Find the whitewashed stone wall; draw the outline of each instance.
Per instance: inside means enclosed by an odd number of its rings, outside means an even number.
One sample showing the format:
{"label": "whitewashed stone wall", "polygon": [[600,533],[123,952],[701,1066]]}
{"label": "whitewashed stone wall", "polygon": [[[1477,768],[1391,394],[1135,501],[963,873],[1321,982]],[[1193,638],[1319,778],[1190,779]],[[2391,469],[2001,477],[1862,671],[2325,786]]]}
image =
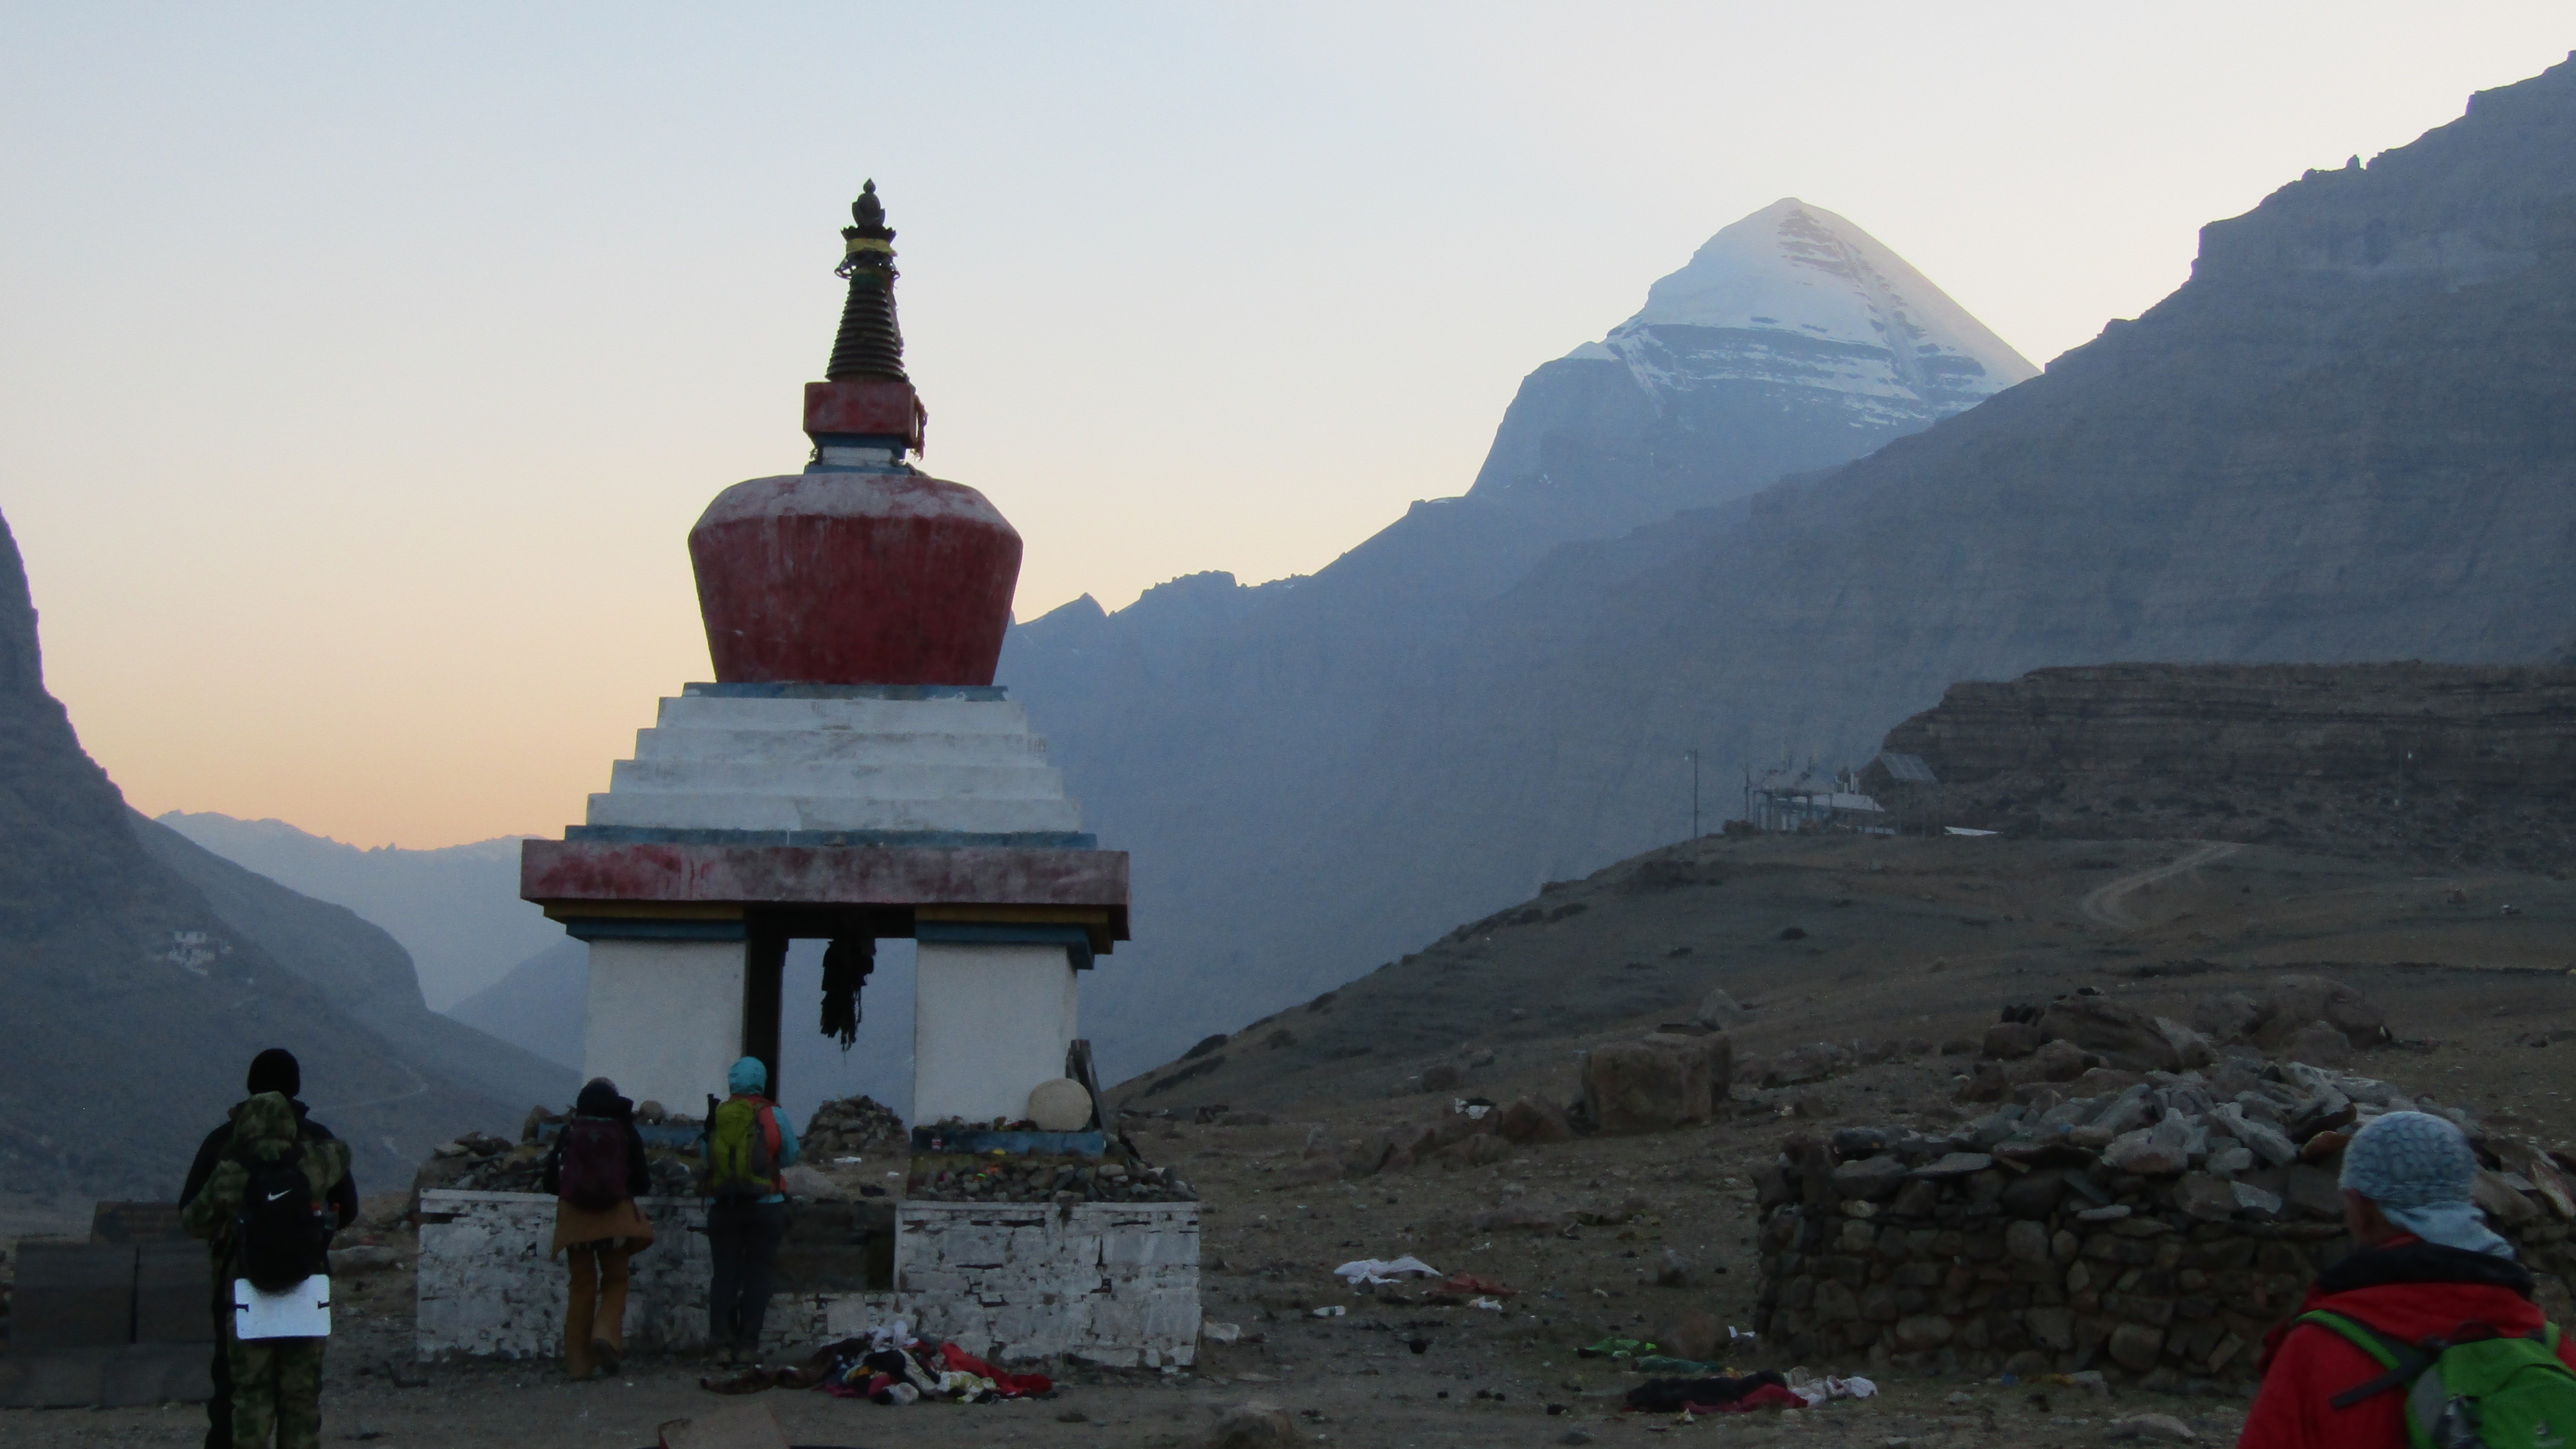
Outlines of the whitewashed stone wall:
{"label": "whitewashed stone wall", "polygon": [[[972,1352],[1007,1362],[1066,1355],[1117,1366],[1189,1365],[1199,1332],[1199,1209],[1196,1203],[1078,1205],[905,1202],[898,1207],[894,1293],[778,1293],[769,1310],[761,1352],[774,1361],[902,1316],[921,1332],[956,1341]],[[569,1273],[549,1252],[556,1200],[539,1194],[431,1190],[422,1194],[416,1339],[419,1357],[543,1358],[559,1355]],[[690,1350],[705,1345],[711,1259],[698,1200],[651,1198],[641,1203],[658,1230],[655,1246],[635,1258],[627,1322],[628,1346],[640,1350]]]}
{"label": "whitewashed stone wall", "polygon": [[1193,1358],[1200,1325],[1198,1204],[1192,1203],[1106,1204],[990,1204],[906,1201],[897,1210],[896,1287],[918,1330],[954,1340],[980,1356],[1013,1361],[1064,1355],[1115,1365],[1189,1365]]}
{"label": "whitewashed stone wall", "polygon": [[[416,1324],[416,1347],[422,1360],[459,1356],[516,1358],[559,1355],[569,1282],[566,1262],[549,1254],[557,1200],[549,1194],[437,1190],[421,1193]],[[629,1347],[646,1350],[695,1347],[705,1343],[711,1263],[702,1203],[693,1199],[646,1198],[639,1203],[656,1228],[655,1245],[631,1259],[632,1283],[626,1321]]]}

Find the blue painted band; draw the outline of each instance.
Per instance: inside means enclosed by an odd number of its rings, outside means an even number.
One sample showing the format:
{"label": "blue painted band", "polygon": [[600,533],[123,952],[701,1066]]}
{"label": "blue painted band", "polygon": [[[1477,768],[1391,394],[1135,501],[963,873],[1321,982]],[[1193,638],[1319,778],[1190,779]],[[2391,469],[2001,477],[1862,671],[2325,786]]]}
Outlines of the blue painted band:
{"label": "blue painted band", "polygon": [[732,683],[693,682],[683,685],[682,697],[829,699],[872,699],[912,701],[955,699],[982,702],[999,702],[1007,699],[1005,686],[846,684],[791,682],[754,682]]}
{"label": "blue painted band", "polygon": [[[1099,1131],[1064,1133],[1002,1131],[987,1129],[944,1129],[936,1127],[914,1127],[911,1134],[913,1150],[982,1154],[993,1152],[1104,1156],[1107,1145],[1106,1134]],[[941,1145],[935,1149],[930,1145],[935,1137]]]}
{"label": "blue painted band", "polygon": [[938,831],[777,831],[578,825],[566,827],[564,839],[612,844],[681,844],[685,845],[945,849],[1031,849],[1090,850],[1098,848],[1097,835],[1085,832],[1015,832],[989,833]]}
{"label": "blue painted band", "polygon": [[578,917],[562,921],[568,935],[585,942],[603,940],[638,940],[740,942],[748,939],[745,923],[740,920],[681,920],[654,918]]}
{"label": "blue painted band", "polygon": [[1065,947],[1074,970],[1088,970],[1094,967],[1094,954],[1088,930],[1084,926],[1062,923],[1020,923],[929,921],[915,920],[914,936],[917,941],[971,944],[1059,944]]}

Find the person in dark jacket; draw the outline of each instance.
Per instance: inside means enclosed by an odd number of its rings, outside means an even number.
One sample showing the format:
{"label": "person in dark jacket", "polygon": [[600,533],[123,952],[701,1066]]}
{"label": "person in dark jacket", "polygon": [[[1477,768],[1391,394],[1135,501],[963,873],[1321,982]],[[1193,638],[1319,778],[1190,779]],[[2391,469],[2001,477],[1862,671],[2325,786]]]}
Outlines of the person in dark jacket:
{"label": "person in dark jacket", "polygon": [[[565,1340],[566,1369],[572,1378],[586,1381],[599,1369],[615,1375],[622,1363],[624,1314],[629,1287],[629,1258],[653,1244],[655,1230],[636,1200],[650,1193],[650,1174],[643,1141],[633,1121],[633,1104],[607,1078],[593,1078],[578,1094],[573,1115],[556,1137],[543,1165],[542,1189],[559,1195],[552,1252],[569,1255],[570,1283]],[[582,1183],[566,1183],[566,1153],[594,1154],[609,1141],[622,1144],[622,1160],[610,1170],[619,1195],[608,1204],[575,1202],[564,1194],[582,1192]],[[573,1175],[597,1174],[598,1162],[575,1162]],[[620,1135],[590,1134],[609,1123],[622,1130]]]}
{"label": "person in dark jacket", "polygon": [[[216,1251],[210,1305],[216,1335],[210,1367],[214,1393],[208,1403],[209,1428],[204,1443],[207,1449],[231,1449],[233,1419],[230,1372],[230,1345],[234,1312],[230,1278],[222,1269],[220,1249]],[[256,1054],[247,1072],[245,1099],[272,1091],[289,1099],[303,1134],[310,1140],[338,1140],[326,1126],[309,1118],[307,1105],[300,1101],[300,1064],[290,1051],[273,1047]],[[207,1134],[195,1156],[177,1200],[183,1206],[198,1197],[222,1159],[233,1134],[233,1116],[241,1109],[238,1103],[227,1114],[227,1120]],[[343,1176],[330,1190],[327,1200],[336,1211],[339,1227],[346,1229],[359,1215],[359,1200],[353,1177]]]}
{"label": "person in dark jacket", "polygon": [[[2334,1397],[2383,1376],[2383,1366],[2335,1329],[2294,1320],[2316,1309],[2336,1313],[2411,1343],[2450,1334],[2463,1323],[2484,1322],[2506,1335],[2529,1335],[2546,1321],[2533,1299],[2534,1281],[2471,1201],[2479,1165],[2469,1143],[2450,1121],[2420,1112],[2386,1113],[2364,1125],[2347,1146],[2341,1180],[2346,1221],[2357,1248],[2321,1274],[2297,1309],[2268,1335],[2261,1355],[2261,1388],[2240,1437],[2240,1449],[2372,1449],[2409,1444],[2404,1390],[2376,1393],[2339,1409]],[[2560,1358],[2576,1368],[2576,1336],[2561,1340]]]}

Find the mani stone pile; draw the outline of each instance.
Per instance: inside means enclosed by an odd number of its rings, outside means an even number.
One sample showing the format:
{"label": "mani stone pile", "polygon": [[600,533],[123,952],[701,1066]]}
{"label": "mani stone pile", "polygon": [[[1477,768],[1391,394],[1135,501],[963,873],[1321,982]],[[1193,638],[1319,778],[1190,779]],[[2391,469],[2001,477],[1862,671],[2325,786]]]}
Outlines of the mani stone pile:
{"label": "mani stone pile", "polygon": [[864,1095],[822,1103],[811,1116],[799,1142],[803,1157],[810,1162],[827,1162],[842,1157],[862,1157],[896,1154],[909,1150],[909,1138],[902,1120],[889,1108]]}
{"label": "mani stone pile", "polygon": [[1098,1158],[1049,1154],[917,1154],[912,1158],[907,1194],[913,1200],[987,1202],[1167,1202],[1196,1201],[1196,1191],[1172,1169],[1152,1167],[1113,1148],[1109,1154]]}
{"label": "mani stone pile", "polygon": [[1881,1370],[1980,1374],[2117,1369],[2167,1391],[2253,1376],[2261,1335],[2295,1305],[2317,1272],[2349,1251],[2337,1182],[2344,1146],[2358,1125],[2389,1111],[2432,1111],[2460,1125],[2480,1154],[2477,1202],[2541,1280],[2543,1308],[2570,1309],[2562,1276],[2576,1270],[2570,1159],[2488,1132],[2471,1113],[2413,1098],[2392,1084],[2345,1072],[2237,1054],[2207,1072],[2089,1070],[2062,1091],[2045,1086],[1947,1133],[1864,1128],[1790,1137],[1760,1182],[1762,1262],[1756,1324],[1793,1357],[1853,1356]]}

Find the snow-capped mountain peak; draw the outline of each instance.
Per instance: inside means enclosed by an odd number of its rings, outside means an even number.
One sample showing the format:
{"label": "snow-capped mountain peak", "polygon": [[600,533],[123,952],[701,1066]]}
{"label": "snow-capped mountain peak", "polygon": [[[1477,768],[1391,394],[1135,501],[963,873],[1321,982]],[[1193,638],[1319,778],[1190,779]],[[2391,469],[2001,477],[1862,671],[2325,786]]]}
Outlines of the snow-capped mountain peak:
{"label": "snow-capped mountain peak", "polygon": [[1719,381],[1782,382],[1877,398],[1902,413],[1928,406],[1936,415],[1957,410],[2035,374],[2038,370],[1898,255],[1839,214],[1787,197],[1715,233],[1681,269],[1653,283],[1644,307],[1601,341],[1576,348],[1568,358],[1615,358],[1626,363],[1650,392],[1688,389]]}

